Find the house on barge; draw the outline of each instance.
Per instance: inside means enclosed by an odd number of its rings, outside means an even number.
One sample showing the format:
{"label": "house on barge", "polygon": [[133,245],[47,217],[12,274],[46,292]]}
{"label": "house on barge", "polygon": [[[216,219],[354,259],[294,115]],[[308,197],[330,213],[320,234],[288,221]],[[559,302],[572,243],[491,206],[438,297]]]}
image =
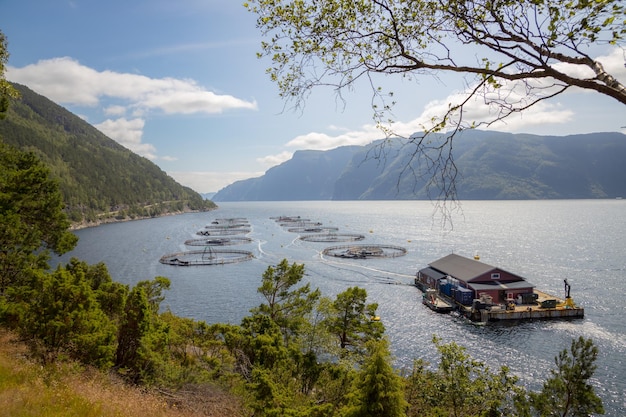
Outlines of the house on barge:
{"label": "house on barge", "polygon": [[567,299],[559,299],[535,289],[533,285],[520,276],[500,268],[489,265],[474,259],[470,259],[455,254],[451,254],[431,263],[418,272],[414,282],[421,290],[436,289],[439,295],[453,302],[464,315],[478,321],[515,320],[541,318],[584,317],[584,309],[575,306],[569,294],[569,284],[565,281]]}

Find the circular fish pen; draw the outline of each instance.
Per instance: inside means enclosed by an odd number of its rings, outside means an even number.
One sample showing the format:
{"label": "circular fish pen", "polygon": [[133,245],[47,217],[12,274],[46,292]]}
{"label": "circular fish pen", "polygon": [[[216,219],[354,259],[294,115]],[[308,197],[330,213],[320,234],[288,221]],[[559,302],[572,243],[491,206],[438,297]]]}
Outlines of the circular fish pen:
{"label": "circular fish pen", "polygon": [[197,250],[174,253],[162,256],[159,261],[159,263],[176,266],[188,266],[211,265],[219,265],[235,263],[246,261],[254,258],[252,252],[241,250],[232,250],[222,249],[216,250],[209,247],[204,250]]}
{"label": "circular fish pen", "polygon": [[344,233],[340,234],[332,233],[327,233],[325,234],[317,234],[303,235],[298,238],[301,240],[311,242],[342,242],[359,241],[365,239],[365,236],[361,234],[354,234]]}
{"label": "circular fish pen", "polygon": [[343,245],[325,248],[322,253],[326,255],[340,258],[357,259],[384,258],[392,258],[406,255],[407,251],[406,248],[390,245]]}
{"label": "circular fish pen", "polygon": [[323,223],[319,222],[307,221],[298,221],[294,222],[282,222],[278,224],[282,227],[303,227],[301,228],[308,227],[317,227],[322,226]]}
{"label": "circular fish pen", "polygon": [[213,225],[213,224],[205,226],[205,229],[210,230],[226,230],[244,228],[249,227],[249,224],[240,223],[236,223],[236,224]]}
{"label": "circular fish pen", "polygon": [[244,244],[252,242],[252,239],[248,237],[236,236],[227,237],[221,236],[216,236],[214,237],[185,240],[184,244],[188,246],[223,246]]}
{"label": "circular fish pen", "polygon": [[305,227],[307,226],[303,227],[297,227],[286,229],[289,231],[287,232],[302,233],[319,233],[336,231],[339,229],[336,227],[319,227],[313,226]]}
{"label": "circular fish pen", "polygon": [[284,222],[291,223],[295,222],[310,221],[310,219],[306,219],[301,217],[302,216],[280,216],[278,217],[270,217],[270,219],[274,220],[279,223]]}
{"label": "circular fish pen", "polygon": [[214,220],[211,224],[218,225],[230,225],[238,223],[245,223],[246,225],[249,223],[247,219],[242,217],[239,217],[235,218],[218,218]]}
{"label": "circular fish pen", "polygon": [[252,229],[244,228],[232,228],[228,229],[214,229],[216,230],[210,229],[200,230],[195,234],[202,236],[215,236],[234,235],[250,233]]}

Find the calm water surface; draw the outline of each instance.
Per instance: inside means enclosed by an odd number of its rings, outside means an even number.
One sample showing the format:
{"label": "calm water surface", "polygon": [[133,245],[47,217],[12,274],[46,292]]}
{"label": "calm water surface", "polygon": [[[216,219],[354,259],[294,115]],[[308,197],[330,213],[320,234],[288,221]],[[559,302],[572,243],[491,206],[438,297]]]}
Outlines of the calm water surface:
{"label": "calm water surface", "polygon": [[[626,200],[559,200],[542,201],[464,202],[460,211],[452,212],[453,230],[443,229],[431,203],[410,201],[324,202],[265,202],[221,203],[219,210],[102,226],[78,231],[79,245],[73,252],[61,258],[64,263],[73,255],[90,263],[105,262],[114,279],[131,285],[161,275],[171,279],[172,285],[163,304],[176,314],[210,322],[239,323],[249,310],[262,302],[256,291],[264,269],[285,259],[305,264],[307,280],[331,297],[351,286],[366,288],[370,302],[379,302],[379,313],[385,325],[399,367],[409,367],[418,356],[436,364],[437,352],[431,341],[433,336],[465,346],[470,354],[495,368],[506,364],[529,388],[538,389],[548,376],[558,352],[569,347],[572,339],[580,336],[591,337],[601,350],[594,383],[609,416],[626,416],[626,330],[624,305],[626,294]],[[435,314],[420,304],[421,293],[411,284],[417,270],[452,252],[469,257],[478,252],[482,261],[523,276],[540,289],[564,297],[563,279],[568,278],[575,302],[585,307],[586,318],[572,321],[543,321],[477,326],[455,316]],[[244,217],[250,222],[252,243],[225,248],[251,250],[256,258],[250,261],[220,266],[177,267],[159,264],[158,260],[164,254],[200,248],[185,247],[183,241],[197,237],[196,232],[217,218]],[[319,253],[331,244],[302,241],[269,218],[282,215],[301,216],[339,229],[338,233],[360,233],[366,235],[365,243],[404,246],[408,251],[406,256],[390,259],[353,260],[322,257]]]}

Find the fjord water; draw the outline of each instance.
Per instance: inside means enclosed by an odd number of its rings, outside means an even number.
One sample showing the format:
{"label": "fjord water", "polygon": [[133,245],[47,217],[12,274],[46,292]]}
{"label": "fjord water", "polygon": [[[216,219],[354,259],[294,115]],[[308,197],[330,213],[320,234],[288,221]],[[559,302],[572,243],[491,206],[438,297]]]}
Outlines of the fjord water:
{"label": "fjord water", "polygon": [[[579,336],[592,338],[599,349],[598,367],[593,382],[609,416],[626,416],[626,308],[626,200],[558,200],[554,201],[468,201],[450,213],[453,228],[443,227],[432,203],[423,201],[277,202],[220,203],[218,210],[101,226],[75,232],[81,238],[76,249],[59,260],[65,263],[71,255],[91,263],[105,261],[114,280],[130,284],[160,276],[169,277],[172,284],[163,305],[178,315],[210,322],[239,323],[249,310],[262,302],[256,290],[266,268],[283,260],[305,264],[305,280],[331,298],[352,285],[367,289],[369,301],[379,303],[379,314],[386,327],[398,368],[410,367],[416,357],[437,364],[437,353],[432,341],[433,336],[465,346],[470,354],[495,369],[506,364],[526,387],[538,390],[554,365],[554,357]],[[450,253],[471,257],[478,253],[483,262],[523,276],[538,288],[564,298],[564,278],[571,284],[573,301],[585,308],[585,319],[489,324],[481,327],[458,317],[434,313],[421,304],[421,294],[412,284],[415,271]],[[252,243],[224,248],[250,250],[254,255],[254,260],[219,266],[179,267],[159,264],[159,258],[164,254],[200,248],[185,247],[183,241],[199,237],[195,233],[218,218],[245,218],[250,222]],[[339,229],[337,233],[360,233],[366,236],[361,243],[404,246],[408,255],[386,259],[343,259],[320,256],[321,251],[332,244],[303,241],[270,218],[283,215],[304,217]]]}

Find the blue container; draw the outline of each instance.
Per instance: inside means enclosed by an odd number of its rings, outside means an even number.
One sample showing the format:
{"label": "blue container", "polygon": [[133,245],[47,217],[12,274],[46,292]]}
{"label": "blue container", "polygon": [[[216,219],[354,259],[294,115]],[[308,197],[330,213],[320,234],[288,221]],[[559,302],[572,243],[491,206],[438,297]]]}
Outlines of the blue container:
{"label": "blue container", "polygon": [[440,292],[447,296],[450,296],[451,294],[451,284],[447,282],[440,285]]}
{"label": "blue container", "polygon": [[461,287],[458,287],[455,293],[455,297],[456,301],[464,305],[471,305],[473,302],[473,290]]}

